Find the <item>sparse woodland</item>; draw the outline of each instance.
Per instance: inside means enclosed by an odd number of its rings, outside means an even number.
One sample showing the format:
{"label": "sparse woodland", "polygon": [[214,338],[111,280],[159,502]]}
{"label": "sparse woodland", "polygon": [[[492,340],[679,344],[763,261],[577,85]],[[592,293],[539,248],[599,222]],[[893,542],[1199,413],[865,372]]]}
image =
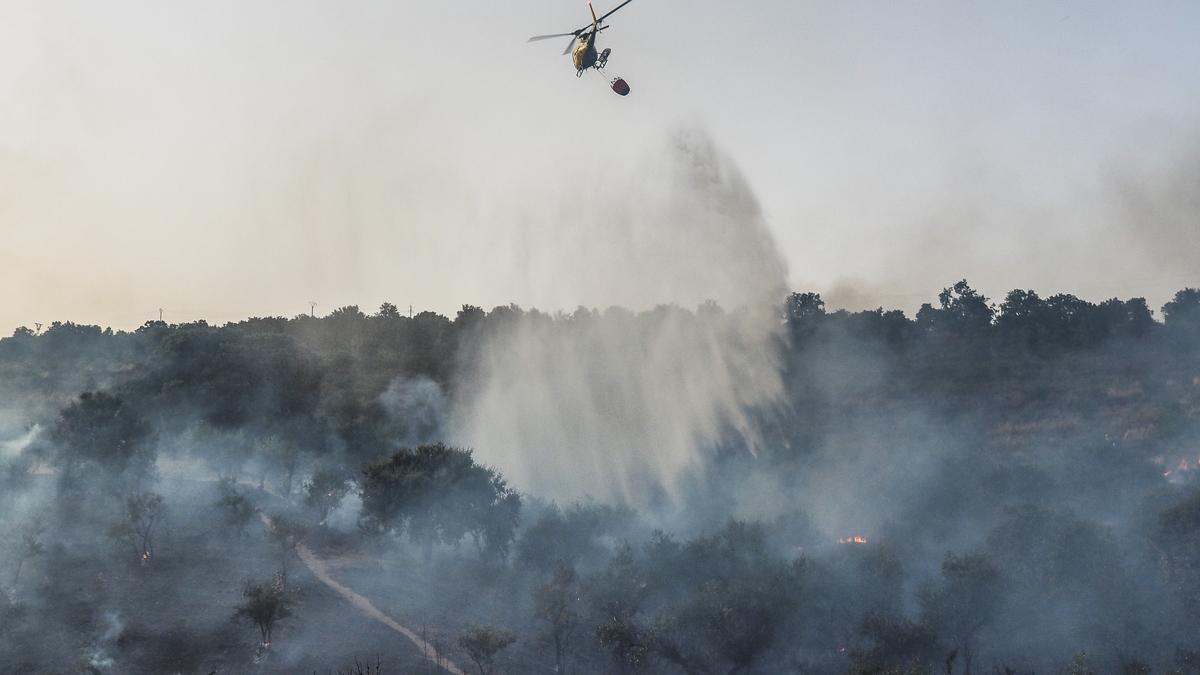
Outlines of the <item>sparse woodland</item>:
{"label": "sparse woodland", "polygon": [[393,631],[369,618],[310,573],[300,554],[317,556],[333,576],[406,626],[464,671],[481,673],[1200,673],[1200,290],[1185,289],[1156,311],[1140,299],[1093,302],[1020,290],[989,300],[961,281],[910,317],[899,311],[832,312],[815,293],[795,293],[780,304],[769,329],[782,390],[745,410],[668,492],[656,493],[653,474],[638,499],[601,499],[585,492],[566,500],[522,490],[479,448],[456,447],[447,412],[477,389],[490,341],[531,325],[543,336],[585,330],[652,332],[658,326],[733,334],[748,314],[733,308],[580,311],[551,315],[513,306],[407,316],[388,303],[371,315],[349,306],[322,317],[256,318],[220,326],[149,322],[131,333],[61,322],[0,341],[0,673],[152,673],[439,672],[439,665]]}

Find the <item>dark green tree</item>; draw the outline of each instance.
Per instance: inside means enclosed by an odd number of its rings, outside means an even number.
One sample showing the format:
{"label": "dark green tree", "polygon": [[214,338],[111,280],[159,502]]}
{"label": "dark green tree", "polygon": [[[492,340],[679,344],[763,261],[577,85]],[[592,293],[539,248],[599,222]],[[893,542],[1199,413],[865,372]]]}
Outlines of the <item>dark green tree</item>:
{"label": "dark green tree", "polygon": [[317,470],[303,486],[304,504],[318,514],[318,523],[325,523],[330,513],[338,507],[351,489],[350,482],[344,473],[338,469],[325,467]]}
{"label": "dark green tree", "polygon": [[1200,490],[1160,512],[1153,538],[1162,561],[1170,589],[1193,621],[1200,622]]}
{"label": "dark green tree", "polygon": [[131,496],[126,500],[123,519],[110,530],[114,538],[131,546],[140,562],[145,565],[151,562],[154,557],[154,532],[165,514],[164,501],[163,496],[152,491]]}
{"label": "dark green tree", "polygon": [[915,675],[931,673],[939,660],[937,636],[929,627],[904,617],[888,614],[872,614],[865,618],[860,628],[860,633],[870,644],[870,648],[852,651],[850,673],[854,675],[865,675],[869,673],[902,673]]}
{"label": "dark green tree", "polygon": [[579,613],[577,608],[579,593],[575,571],[568,565],[560,561],[550,579],[535,589],[533,598],[535,617],[541,626],[540,636],[544,643],[552,648],[555,660],[555,673],[564,673],[566,654],[569,643],[579,623]]}
{"label": "dark green tree", "polygon": [[426,561],[431,559],[433,546],[438,543],[456,545],[468,534],[473,534],[482,551],[499,555],[506,553],[513,538],[520,506],[520,499],[494,470],[475,463],[469,450],[448,447],[441,443],[397,451],[388,460],[368,466],[364,472],[361,488],[363,507],[360,516],[360,528],[367,532],[403,532],[423,550]]}
{"label": "dark green tree", "polygon": [[490,675],[494,671],[496,655],[516,641],[515,635],[507,630],[487,625],[469,625],[458,638],[458,645],[468,657],[476,666],[479,675]]}
{"label": "dark green tree", "polygon": [[375,317],[383,319],[399,319],[401,315],[396,305],[389,302],[383,302],[375,316]]}
{"label": "dark green tree", "polygon": [[10,535],[11,547],[15,561],[15,568],[12,583],[13,588],[17,587],[24,564],[28,561],[43,554],[45,550],[43,541],[44,527],[40,519],[34,519],[23,524]]}
{"label": "dark green tree", "polygon": [[292,604],[283,585],[277,582],[263,584],[247,580],[243,583],[242,594],[243,602],[236,608],[235,616],[249,620],[259,629],[262,645],[266,648],[271,647],[273,630],[278,622],[292,616]]}
{"label": "dark green tree", "polygon": [[302,544],[307,533],[307,528],[301,523],[279,516],[270,519],[267,531],[268,539],[275,553],[280,566],[280,574],[281,584],[286,590],[290,562],[298,547]]}
{"label": "dark green tree", "polygon": [[988,299],[969,286],[965,279],[957,282],[952,286],[943,290],[938,297],[945,325],[958,334],[979,334],[986,330],[991,324],[994,317],[994,310],[988,303]]}
{"label": "dark green tree", "polygon": [[57,446],[56,460],[61,472],[60,477],[65,485],[75,485],[82,467],[94,467],[110,478],[128,475],[135,479],[144,478],[152,469],[155,457],[149,438],[151,433],[150,425],[134,410],[119,398],[103,392],[88,392],[80,395],[78,399],[62,410],[51,432],[51,439]]}
{"label": "dark green tree", "polygon": [[256,511],[251,501],[237,489],[235,482],[229,479],[225,479],[218,482],[219,497],[215,505],[221,510],[223,519],[226,524],[234,528],[239,537],[246,535],[246,528],[253,519]]}
{"label": "dark green tree", "polygon": [[1184,327],[1192,329],[1200,328],[1200,288],[1186,288],[1177,292],[1171,301],[1167,302],[1162,308],[1163,317],[1166,324],[1171,327]]}
{"label": "dark green tree", "polygon": [[550,574],[561,561],[571,565],[583,559],[591,560],[598,559],[608,551],[603,541],[617,536],[627,529],[635,519],[636,513],[629,508],[589,502],[584,502],[561,508],[551,503],[533,522],[528,524],[516,546],[516,559],[521,563],[534,568],[544,574]]}
{"label": "dark green tree", "polygon": [[785,315],[788,322],[793,324],[820,317],[825,315],[825,303],[819,294],[811,292],[793,293],[786,300]]}
{"label": "dark green tree", "polygon": [[978,647],[977,634],[996,617],[1003,603],[1000,572],[985,553],[960,556],[948,552],[942,564],[940,583],[924,588],[919,595],[922,622],[949,643],[963,659],[965,675],[970,675]]}

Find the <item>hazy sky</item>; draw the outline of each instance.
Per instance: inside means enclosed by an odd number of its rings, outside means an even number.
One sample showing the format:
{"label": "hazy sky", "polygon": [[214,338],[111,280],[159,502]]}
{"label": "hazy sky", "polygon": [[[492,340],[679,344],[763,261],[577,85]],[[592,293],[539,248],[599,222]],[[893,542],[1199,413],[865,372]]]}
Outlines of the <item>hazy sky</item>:
{"label": "hazy sky", "polygon": [[[761,205],[795,288],[821,290],[834,305],[915,307],[964,275],[992,297],[1018,286],[1095,298],[1145,295],[1156,309],[1173,290],[1200,280],[1200,2],[829,2],[636,0],[614,17],[601,45],[614,48],[609,71],[626,76],[634,92],[622,100],[594,72],[577,81],[559,42],[524,43],[531,34],[569,30],[584,24],[587,7],[577,0],[470,3],[425,0],[338,2],[227,1],[163,2],[8,0],[0,5],[0,259],[0,333],[22,324],[68,319],[130,329],[165,308],[167,320],[222,322],[256,314],[295,315],[316,301],[320,312],[354,302],[370,312],[383,300],[446,312],[463,303],[572,307],[578,304],[642,304],[674,299],[655,265],[629,266],[629,231],[605,239],[605,218],[631,194],[644,194],[676,129],[701,130],[738,165]],[[634,224],[649,237],[658,227],[649,213]],[[694,242],[678,240],[683,260]]]}

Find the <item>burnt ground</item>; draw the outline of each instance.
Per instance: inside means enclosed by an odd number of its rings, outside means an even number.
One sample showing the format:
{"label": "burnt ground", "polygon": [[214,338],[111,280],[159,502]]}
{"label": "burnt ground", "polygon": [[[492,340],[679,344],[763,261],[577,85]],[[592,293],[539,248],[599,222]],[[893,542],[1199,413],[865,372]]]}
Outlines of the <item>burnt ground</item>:
{"label": "burnt ground", "polygon": [[215,507],[216,489],[211,481],[165,481],[157,488],[166,498],[168,517],[159,529],[154,560],[143,567],[133,552],[109,541],[103,520],[81,513],[76,531],[56,538],[71,545],[50,543],[46,554],[28,564],[16,596],[27,608],[22,630],[6,630],[4,639],[24,642],[8,652],[24,655],[20,662],[0,664],[0,673],[126,673],[130,675],[172,673],[251,673],[264,675],[329,672],[352,665],[355,658],[381,664],[387,673],[435,672],[408,640],[360,613],[309,574],[297,558],[289,563],[289,585],[294,595],[293,616],[277,624],[271,651],[263,659],[257,627],[234,617],[243,579],[269,580],[278,566],[278,558],[267,544],[261,523],[253,522],[242,537],[223,525]]}
{"label": "burnt ground", "polygon": [[[531,576],[509,566],[499,567],[479,561],[473,548],[465,545],[456,550],[442,548],[428,565],[416,548],[402,543],[377,550],[365,549],[359,554],[346,554],[331,559],[336,563],[334,575],[371,599],[377,607],[418,632],[425,631],[427,641],[449,645],[447,652],[461,668],[471,673],[473,665],[454,645],[455,637],[471,623],[488,624],[504,628],[529,625],[533,615]],[[518,632],[517,641],[496,657],[496,673],[554,673],[553,655],[535,634]]]}

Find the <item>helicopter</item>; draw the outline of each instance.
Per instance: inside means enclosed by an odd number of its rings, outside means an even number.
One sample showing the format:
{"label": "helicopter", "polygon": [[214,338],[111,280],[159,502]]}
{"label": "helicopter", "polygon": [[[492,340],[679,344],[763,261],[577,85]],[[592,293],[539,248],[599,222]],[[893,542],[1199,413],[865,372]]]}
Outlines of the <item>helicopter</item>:
{"label": "helicopter", "polygon": [[[577,77],[581,77],[586,70],[593,69],[600,71],[606,67],[611,50],[607,48],[598,52],[595,42],[598,34],[610,26],[603,25],[603,21],[633,0],[625,0],[611,10],[598,18],[590,0],[588,6],[592,16],[591,26],[585,26],[572,32],[533,36],[526,42],[532,42],[569,36],[571,40],[563,54],[571,54]],[[610,85],[614,92],[622,96],[628,95],[630,91],[629,85],[619,76],[610,80]]]}

